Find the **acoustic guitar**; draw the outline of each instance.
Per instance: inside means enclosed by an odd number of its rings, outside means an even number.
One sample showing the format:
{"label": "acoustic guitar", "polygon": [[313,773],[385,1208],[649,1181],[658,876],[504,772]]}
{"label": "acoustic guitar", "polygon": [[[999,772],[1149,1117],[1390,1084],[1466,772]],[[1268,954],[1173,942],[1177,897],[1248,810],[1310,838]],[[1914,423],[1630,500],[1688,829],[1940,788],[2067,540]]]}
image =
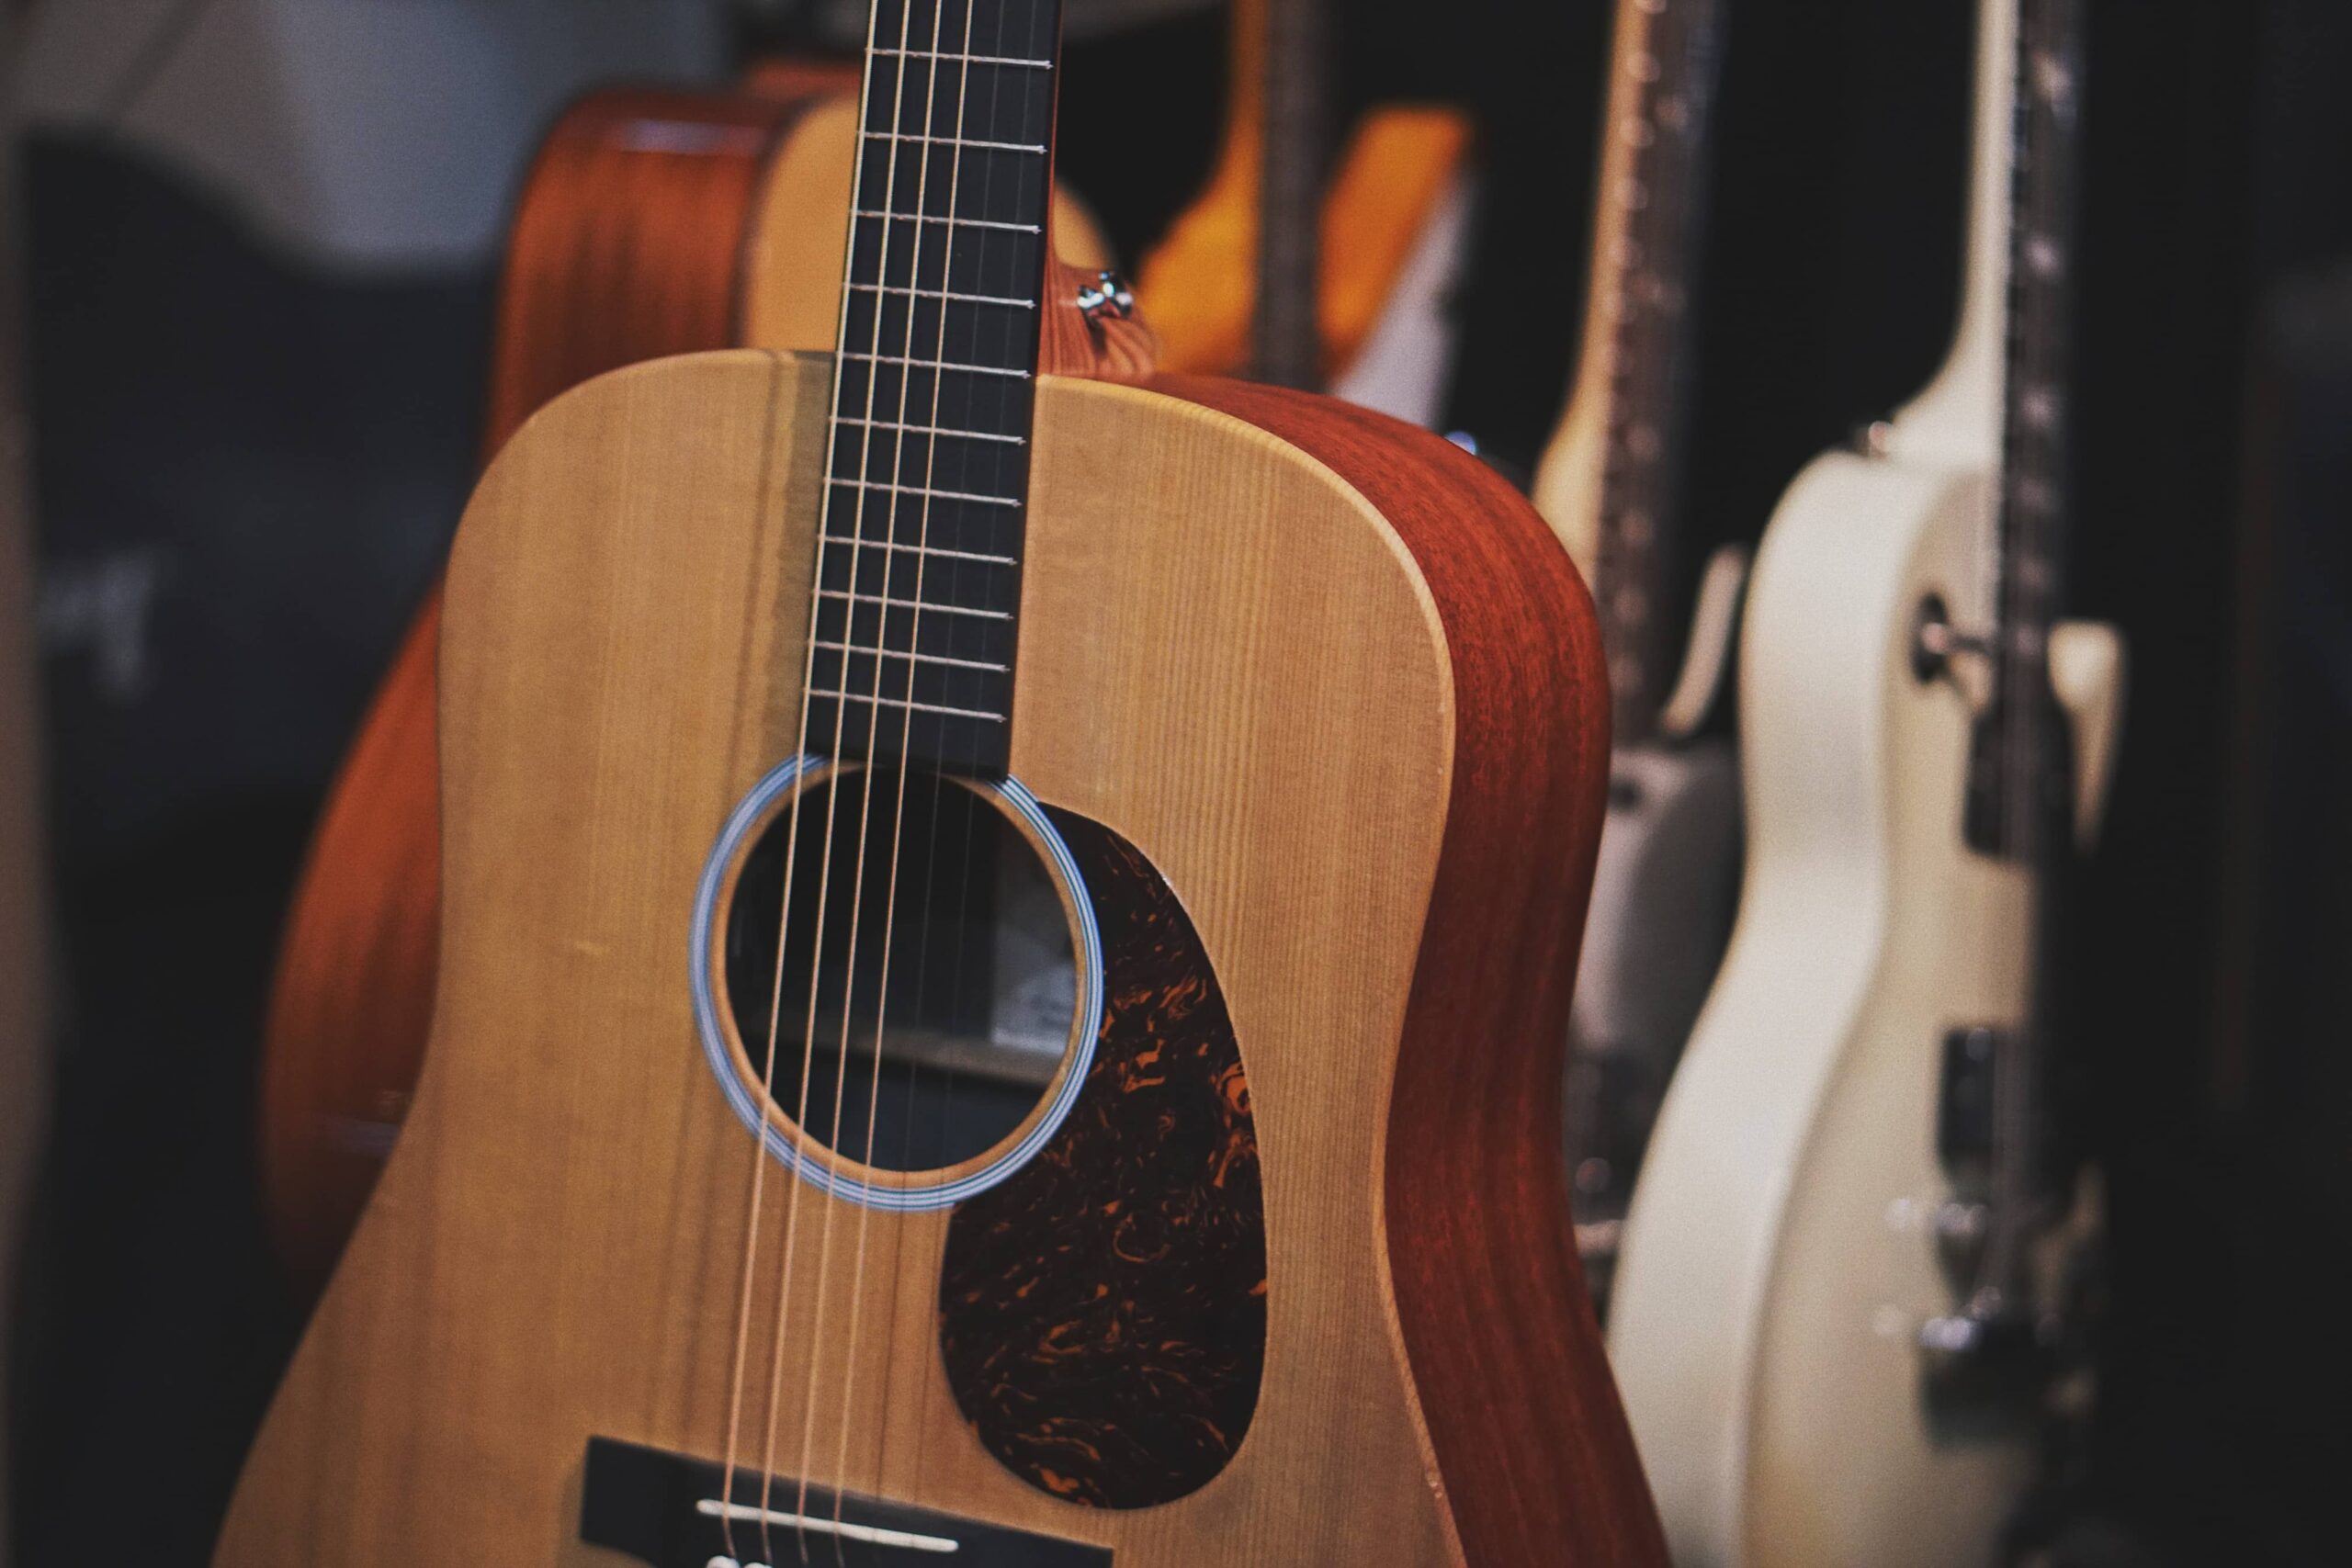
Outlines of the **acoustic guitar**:
{"label": "acoustic guitar", "polygon": [[1534,498],[1593,585],[1612,692],[1614,722],[1610,804],[1572,1019],[1566,1129],[1584,1265],[1603,1314],[1624,1214],[1658,1106],[1720,961],[1731,919],[1738,873],[1738,784],[1731,743],[1708,724],[1728,676],[1746,552],[1727,547],[1707,564],[1686,637],[1678,637],[1670,609],[1678,587],[1690,352],[1712,107],[1720,62],[1721,0],[1620,0],[1611,50],[1588,305],[1574,391],[1535,477]]}
{"label": "acoustic guitar", "polygon": [[[741,344],[820,351],[833,345],[856,136],[856,69],[780,62],[755,66],[738,91],[603,91],[582,99],[552,129],[519,197],[502,282],[486,418],[485,454],[494,454],[531,413],[565,389],[606,370],[666,355]],[[348,1235],[404,1119],[430,1029],[438,942],[438,840],[434,724],[439,597],[435,592],[404,638],[329,796],[291,907],[266,1030],[261,1104],[262,1198],[280,1255],[297,1289],[315,1293]],[[1107,247],[1080,203],[1057,197],[1056,243],[1083,273],[1108,265]]]}
{"label": "acoustic guitar", "polygon": [[2068,1268],[2096,1206],[2051,1087],[2064,1054],[2052,1021],[2055,897],[2076,844],[2095,829],[2113,756],[2123,650],[2110,627],[2064,620],[2066,395],[2082,0],[1983,0],[1974,157],[1961,329],[1939,378],[1860,450],[1825,455],[1798,478],[1764,536],[1746,612],[1740,692],[1747,840],[1746,881],[1728,955],[1664,1104],[1628,1217],[1610,1324],[1613,1359],[1679,1562],[1701,1565],[1980,1564],[1990,1562],[2037,1454],[2042,1402],[2070,1336]]}
{"label": "acoustic guitar", "polygon": [[227,1515],[222,1565],[638,1562],[670,1568],[754,1562],[1621,1564],[1664,1559],[1572,1249],[1555,1100],[1573,962],[1606,780],[1606,692],[1589,602],[1540,517],[1474,457],[1413,427],[1301,392],[1175,378],[1140,387],[1061,378],[1120,306],[1073,311],[1045,292],[1058,9],[1052,0],[880,1],[873,15],[837,356],[731,351],[659,360],[593,380],[538,412],[492,462],[458,534],[440,631],[443,937],[431,1044],[404,1133],[269,1411]]}

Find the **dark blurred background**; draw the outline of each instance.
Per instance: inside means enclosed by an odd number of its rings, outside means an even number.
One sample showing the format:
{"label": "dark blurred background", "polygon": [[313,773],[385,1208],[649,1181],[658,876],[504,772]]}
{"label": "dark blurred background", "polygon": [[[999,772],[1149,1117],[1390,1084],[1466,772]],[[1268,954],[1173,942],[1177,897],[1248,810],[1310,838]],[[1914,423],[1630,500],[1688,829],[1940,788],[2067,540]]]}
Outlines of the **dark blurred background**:
{"label": "dark blurred background", "polygon": [[[24,1565],[88,1561],[96,1531],[159,1564],[202,1562],[246,1441],[300,1323],[254,1202],[255,1050],[287,897],[323,792],[398,637],[434,575],[476,468],[495,282],[506,215],[537,137],[568,99],[605,82],[722,83],[754,51],[839,51],[842,7],[792,4],[303,6],[285,0],[17,6],[8,47],[23,394],[28,413],[51,920],[51,1101],[7,1345],[13,1544]],[[2109,1174],[2110,1299],[2090,1440],[2059,1474],[2034,1529],[2070,1562],[2341,1562],[2334,1489],[2350,1461],[2330,1317],[2352,1201],[2352,10],[2336,0],[2093,0],[2078,356],[2078,608],[2125,627],[2133,682],[2109,829],[2084,879],[2071,1009],[2095,1074],[2093,1141]],[[1931,372],[1952,329],[1973,8],[1960,0],[1731,0],[1696,368],[1692,517],[1702,542],[1752,538],[1800,465],[1905,400]],[[1342,99],[1453,101],[1479,126],[1479,183],[1443,423],[1524,472],[1557,418],[1578,329],[1608,6],[1600,0],[1346,0],[1338,24]],[[1195,194],[1214,157],[1227,90],[1224,9],[1186,0],[1071,0],[1059,164],[1131,263]]]}

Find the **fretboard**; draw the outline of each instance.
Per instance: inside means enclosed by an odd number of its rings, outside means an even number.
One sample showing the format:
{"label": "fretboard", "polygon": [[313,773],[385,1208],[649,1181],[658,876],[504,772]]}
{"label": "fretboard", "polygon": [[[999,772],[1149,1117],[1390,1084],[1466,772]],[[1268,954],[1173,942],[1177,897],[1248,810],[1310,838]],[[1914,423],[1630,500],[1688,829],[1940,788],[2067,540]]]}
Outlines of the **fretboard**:
{"label": "fretboard", "polygon": [[1261,152],[1251,365],[1252,378],[1285,387],[1312,388],[1321,385],[1319,267],[1323,188],[1329,163],[1329,0],[1261,0],[1264,17]]}
{"label": "fretboard", "polygon": [[1600,198],[1619,240],[1612,252],[1595,258],[1607,276],[1612,352],[1596,565],[1597,600],[1620,742],[1639,742],[1651,733],[1669,692],[1677,643],[1665,613],[1678,524],[1690,299],[1701,220],[1707,123],[1717,73],[1717,0],[1630,0],[1621,7],[1607,136],[1616,141]]}
{"label": "fretboard", "polygon": [[1046,262],[1059,0],[877,0],[870,40],[813,615],[807,748],[852,759],[905,757],[975,776],[1001,775],[1008,761],[1034,395]]}
{"label": "fretboard", "polygon": [[1972,766],[1968,837],[1979,849],[2032,862],[2046,854],[2064,801],[2067,761],[2049,683],[2048,642],[2063,602],[2068,504],[2067,402],[2081,62],[2080,0],[2020,0],[2015,82],[2008,309],[2003,419],[2003,463],[1995,561],[1995,697]]}

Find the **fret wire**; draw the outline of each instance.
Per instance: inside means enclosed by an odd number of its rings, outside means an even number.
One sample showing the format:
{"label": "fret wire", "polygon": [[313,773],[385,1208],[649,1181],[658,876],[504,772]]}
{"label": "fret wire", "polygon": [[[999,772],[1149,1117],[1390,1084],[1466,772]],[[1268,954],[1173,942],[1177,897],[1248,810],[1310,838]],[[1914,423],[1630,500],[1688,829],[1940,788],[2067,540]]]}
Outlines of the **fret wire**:
{"label": "fret wire", "polygon": [[921,359],[899,355],[878,355],[856,351],[843,351],[842,357],[862,362],[942,371],[953,371],[1030,380],[1029,372],[1021,369]]}
{"label": "fret wire", "polygon": [[1038,301],[1006,296],[985,295],[895,285],[854,281],[849,286],[854,290],[941,299],[953,302],[1028,309],[1035,309]]}
{"label": "fret wire", "polygon": [[862,219],[889,220],[939,223],[1000,231],[1037,234],[1042,231],[1040,225],[958,216],[883,211],[861,209],[854,215]]}
{"label": "fret wire", "polygon": [[995,673],[1010,673],[1010,667],[1004,664],[919,652],[854,645],[844,642],[818,639],[814,645],[820,649],[856,656],[901,659],[907,660]]}
{"label": "fret wire", "polygon": [[917,498],[970,502],[1017,508],[1023,503],[1013,498],[948,490],[943,490],[880,480],[838,477],[829,482],[880,491]]}
{"label": "fret wire", "polygon": [[820,588],[816,591],[820,597],[881,605],[887,609],[897,608],[1008,622],[1013,618],[1010,612],[902,599],[830,588]]}
{"label": "fret wire", "polygon": [[1044,156],[1048,149],[1041,144],[1019,143],[952,136],[935,136],[924,133],[907,133],[895,130],[871,130],[865,133],[869,140],[906,143],[922,143],[928,146],[962,150],[968,149],[1027,155]]}
{"label": "fret wire", "polygon": [[[888,390],[878,367],[866,372],[865,406],[854,397],[858,378],[835,382],[832,430],[866,434],[864,452],[829,441],[828,499],[859,505],[860,524],[819,527],[820,581],[811,586],[817,600],[845,606],[829,638],[811,637],[811,650],[845,660],[864,652],[878,660],[868,682],[854,679],[845,661],[833,681],[813,671],[806,687],[811,700],[876,703],[899,710],[1001,727],[981,738],[972,765],[1000,768],[1009,713],[913,700],[914,676],[928,667],[967,682],[1011,676],[1015,610],[932,600],[977,600],[1004,605],[1003,587],[1018,581],[1018,525],[1027,503],[1017,495],[990,494],[978,486],[1021,491],[1027,469],[1028,420],[1022,402],[993,408],[982,383],[951,383],[948,370],[1035,384],[1034,335],[1027,353],[1015,353],[1021,334],[1033,333],[1045,302],[1030,267],[1034,253],[1017,236],[1046,236],[1045,200],[1028,177],[1029,163],[989,164],[988,153],[1040,161],[1051,157],[1052,137],[1039,110],[1050,110],[1054,67],[1047,12],[985,38],[986,29],[956,39],[881,36],[870,47],[859,146],[884,148],[880,160],[860,159],[853,218],[876,220],[879,233],[854,233],[845,298],[877,300],[872,324],[885,335],[869,344],[862,329],[840,347],[838,366],[893,367],[901,370],[901,388],[920,387],[915,371],[933,371],[933,398],[944,388],[952,397],[927,411],[877,406],[871,394]],[[920,632],[922,611],[1005,626],[966,650],[981,659],[857,644],[857,609],[871,605],[884,617],[876,642],[895,640],[888,615],[904,614]],[[901,353],[885,305],[892,296],[910,301],[938,300],[944,308],[932,321],[943,333],[971,323],[987,347],[970,354],[998,364],[958,364],[943,352],[919,355],[930,326],[913,303],[903,315],[909,336]],[[978,544],[981,549],[954,549],[914,536],[918,513],[929,528],[933,502],[1004,508],[1016,532],[1005,534],[990,517],[985,533],[973,534],[985,513],[952,513],[949,538]],[[921,229],[891,231],[892,220],[938,226],[957,263],[968,244],[985,265],[976,273],[938,274]],[[989,176],[978,188],[979,217],[964,214],[952,185],[944,203],[916,182],[939,180],[958,166],[965,175]],[[899,583],[907,560],[921,566],[933,560],[982,571],[1001,569],[1014,576],[953,581],[944,563],[936,589],[918,576]],[[877,581],[856,567],[844,581],[830,550],[876,545],[888,569]],[[937,464],[972,461],[971,472],[942,467],[935,478],[967,489],[939,489],[931,474],[917,472],[922,484],[897,483],[904,465],[922,463],[927,452]],[[863,498],[886,492],[915,499],[913,507],[884,503],[877,537],[866,537]],[[938,447],[942,436],[1013,448],[1009,467],[986,459],[984,451]],[[1029,311],[1029,317],[948,317],[948,304]],[[965,747],[952,730],[920,740],[913,750]],[[971,91],[972,66],[1010,68]],[[874,431],[898,435],[896,453],[873,449]],[[910,142],[924,149],[912,164],[899,160],[896,150]],[[904,696],[857,692],[859,684],[900,688]],[[994,342],[1006,330],[1017,340],[999,353]],[[895,671],[879,661],[895,657],[906,668]],[[914,437],[931,438],[927,449],[908,445]],[[962,162],[966,151],[983,155],[971,165]],[[910,272],[900,253],[911,249],[915,259]],[[1003,540],[1011,553],[988,553]],[[953,90],[960,69],[966,91]],[[901,194],[915,209],[899,210]]]}
{"label": "fret wire", "polygon": [[967,55],[947,51],[915,50],[877,46],[872,51],[875,54],[960,62],[966,64],[1021,67],[1046,70],[1053,69],[1053,61],[998,55]]}
{"label": "fret wire", "polygon": [[904,552],[991,566],[1015,567],[1019,564],[1016,558],[1009,556],[966,551],[925,544],[911,544],[875,538],[864,538],[828,533],[819,536],[822,543]]}
{"label": "fret wire", "polygon": [[912,425],[843,414],[836,416],[836,424],[861,426],[936,437],[961,438],[1025,446],[1027,439],[1020,435],[972,430],[946,429],[925,425]]}
{"label": "fret wire", "polygon": [[842,702],[861,702],[889,705],[947,716],[963,717],[1000,724],[1006,722],[1005,716],[978,710],[924,703],[876,694],[857,694],[843,691],[811,692],[812,699]]}

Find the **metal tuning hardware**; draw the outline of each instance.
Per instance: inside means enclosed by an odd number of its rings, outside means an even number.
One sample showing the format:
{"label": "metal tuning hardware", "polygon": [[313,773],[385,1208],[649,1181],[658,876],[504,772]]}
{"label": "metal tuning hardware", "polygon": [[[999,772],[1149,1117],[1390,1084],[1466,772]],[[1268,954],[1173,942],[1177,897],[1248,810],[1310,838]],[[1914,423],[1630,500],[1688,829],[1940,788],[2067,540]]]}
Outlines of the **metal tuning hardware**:
{"label": "metal tuning hardware", "polygon": [[1868,458],[1884,458],[1893,455],[1895,444],[1895,428],[1891,421],[1881,419],[1867,422],[1855,426],[1849,435],[1849,446],[1855,455]]}
{"label": "metal tuning hardware", "polygon": [[1973,1294],[1960,1311],[1930,1318],[1921,1327],[1919,1337],[1931,1390],[1952,1397],[2013,1395],[2028,1393],[2045,1382],[2052,1350],[2040,1316],[1999,1291],[1988,1289]]}
{"label": "metal tuning hardware", "polygon": [[1114,270],[1102,270],[1092,282],[1080,286],[1075,300],[1082,315],[1091,323],[1105,320],[1126,320],[1135,314],[1135,297],[1126,280]]}
{"label": "metal tuning hardware", "polygon": [[1982,632],[1964,632],[1953,625],[1947,604],[1939,594],[1928,593],[1920,600],[1914,617],[1911,660],[1914,676],[1923,684],[1952,675],[1954,661],[1962,659],[1990,659],[1995,649],[1992,635]]}
{"label": "metal tuning hardware", "polygon": [[1917,1335],[1931,1390],[1948,1398],[2017,1395],[2038,1386],[2051,1364],[2059,1324],[2038,1293],[2030,1259],[2015,1247],[2022,1213],[2011,1212],[2030,1197],[2005,1188],[2003,1161],[2020,1157],[2002,1128],[2001,1073],[2032,1069],[2013,1032],[1990,1025],[1955,1027],[1945,1035],[1936,1133],[1937,1153],[1956,1191],[1933,1215],[1932,1235],[1944,1268],[1962,1299],[1955,1311],[1927,1319]]}

